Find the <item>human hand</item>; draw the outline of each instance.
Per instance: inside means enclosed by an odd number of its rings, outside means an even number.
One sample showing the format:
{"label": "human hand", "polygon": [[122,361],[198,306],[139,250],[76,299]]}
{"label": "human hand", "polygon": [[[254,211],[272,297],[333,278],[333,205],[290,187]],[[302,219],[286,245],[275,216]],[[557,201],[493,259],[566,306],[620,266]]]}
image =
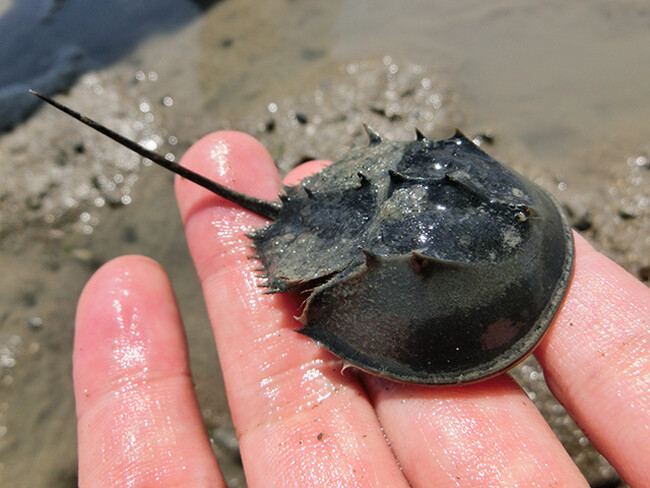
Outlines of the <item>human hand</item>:
{"label": "human hand", "polygon": [[[584,479],[531,401],[507,374],[467,387],[434,387],[400,384],[367,375],[341,374],[341,361],[294,330],[297,302],[293,296],[260,292],[246,232],[265,224],[264,220],[188,182],[177,178],[176,190],[190,248],[203,289],[217,344],[232,415],[238,435],[248,486],[322,486],[442,487],[449,486],[588,486]],[[127,256],[109,262],[92,277],[79,300],[74,351],[74,378],[78,421],[80,486],[225,486],[208,440],[193,389],[181,320],[170,285],[160,266],[145,257]],[[600,451],[633,487],[650,486],[650,291],[576,235],[576,268],[566,299],[549,332],[535,353],[553,392]],[[243,134],[222,131],[203,138],[184,156],[182,164],[242,192],[270,200],[276,197],[280,182],[270,156],[258,142]],[[322,163],[308,163],[288,176],[294,184]]]}

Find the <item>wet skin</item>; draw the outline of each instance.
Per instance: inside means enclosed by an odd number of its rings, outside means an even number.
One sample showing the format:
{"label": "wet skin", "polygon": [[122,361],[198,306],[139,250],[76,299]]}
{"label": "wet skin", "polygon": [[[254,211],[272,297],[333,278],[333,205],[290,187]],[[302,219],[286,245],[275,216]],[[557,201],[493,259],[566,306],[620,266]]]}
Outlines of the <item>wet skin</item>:
{"label": "wet skin", "polygon": [[[249,486],[515,486],[588,486],[531,401],[507,374],[478,384],[460,387],[427,387],[395,383],[364,374],[341,373],[341,362],[312,341],[294,332],[297,303],[290,295],[261,293],[245,232],[263,225],[266,221],[186,181],[177,180],[176,190],[190,248],[203,286]],[[192,386],[183,331],[170,284],[159,266],[145,257],[129,256],[110,261],[96,273],[85,289],[78,306],[74,355],[74,375],[78,418],[80,486],[184,486],[225,486],[210,448]],[[650,293],[646,287],[576,236],[575,272],[565,302],[535,354],[556,397],[631,486],[649,486],[650,472],[645,453],[650,452]],[[241,133],[223,132],[205,137],[188,151],[182,164],[240,191],[270,200],[277,195],[280,182],[270,157],[258,142]],[[287,177],[294,183],[315,169],[309,164]]]}

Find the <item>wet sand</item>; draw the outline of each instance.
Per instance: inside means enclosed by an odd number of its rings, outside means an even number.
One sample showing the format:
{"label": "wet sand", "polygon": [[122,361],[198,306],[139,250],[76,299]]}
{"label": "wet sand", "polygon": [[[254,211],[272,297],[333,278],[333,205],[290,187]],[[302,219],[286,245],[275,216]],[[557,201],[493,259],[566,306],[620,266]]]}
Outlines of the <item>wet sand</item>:
{"label": "wet sand", "polygon": [[[490,135],[494,142],[484,149],[549,189],[570,212],[573,224],[600,250],[646,281],[650,272],[650,92],[649,12],[642,2],[627,1],[614,11],[605,1],[539,4],[532,2],[467,2],[463,8],[436,2],[412,1],[407,12],[395,12],[390,1],[370,9],[366,2],[307,3],[298,8],[282,2],[225,1],[173,33],[149,39],[110,67],[84,75],[61,100],[134,138],[179,156],[201,135],[219,128],[237,128],[254,134],[266,144],[284,171],[307,158],[336,158],[363,138],[359,122],[367,121],[392,138],[411,137],[415,125],[432,138],[445,137],[457,126],[470,136]],[[230,486],[244,486],[216,355],[195,274],[185,244],[169,176],[159,169],[143,167],[142,161],[52,110],[44,109],[0,139],[1,188],[0,261],[0,486],[76,486],[75,426],[70,363],[76,297],[93,270],[117,254],[142,253],[161,262],[173,281],[186,325],[195,380],[206,423]],[[529,361],[515,372],[593,484],[616,481],[616,476],[547,392],[539,369]]]}

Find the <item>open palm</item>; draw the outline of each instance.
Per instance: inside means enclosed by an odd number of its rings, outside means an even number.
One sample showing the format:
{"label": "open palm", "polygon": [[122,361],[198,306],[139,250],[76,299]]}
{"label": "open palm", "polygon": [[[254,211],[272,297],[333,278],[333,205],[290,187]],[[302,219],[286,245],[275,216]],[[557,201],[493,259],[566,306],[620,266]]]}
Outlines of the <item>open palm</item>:
{"label": "open palm", "polygon": [[[176,191],[190,249],[201,281],[216,341],[249,487],[342,487],[587,486],[586,482],[531,401],[507,374],[475,385],[456,387],[427,387],[395,383],[364,374],[341,374],[341,361],[295,331],[297,302],[293,296],[261,292],[245,233],[264,224],[264,220],[184,180],[177,179]],[[211,450],[192,385],[182,324],[170,285],[160,266],[145,257],[127,256],[112,261],[99,270],[85,288],[78,307],[74,355],[74,376],[78,418],[80,486],[220,487],[225,485]],[[597,252],[576,234],[576,270],[564,305],[536,354],[552,391],[597,447],[632,486],[650,486],[650,291],[646,287]],[[222,132],[205,137],[187,152],[183,165],[245,193],[272,201],[281,185],[271,157],[257,141],[241,133]],[[295,170],[285,182],[296,182],[324,163],[315,161]]]}

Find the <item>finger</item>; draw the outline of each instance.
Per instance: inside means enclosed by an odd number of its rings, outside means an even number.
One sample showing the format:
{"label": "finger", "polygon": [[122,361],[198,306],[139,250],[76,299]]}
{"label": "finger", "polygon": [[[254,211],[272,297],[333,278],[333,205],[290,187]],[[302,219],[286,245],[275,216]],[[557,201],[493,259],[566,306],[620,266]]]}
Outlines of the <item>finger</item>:
{"label": "finger", "polygon": [[413,487],[437,486],[441,487],[548,486],[588,486],[584,479],[533,403],[507,374],[490,380],[469,386],[431,388],[413,385],[402,385],[372,377],[366,378],[366,385],[392,446],[408,479]]}
{"label": "finger", "polygon": [[332,163],[330,161],[322,160],[314,160],[303,163],[295,168],[284,178],[283,183],[288,186],[296,185],[305,178],[321,170]]}
{"label": "finger", "polygon": [[[298,309],[294,297],[280,294],[264,294],[257,286],[259,282],[254,270],[260,263],[250,259],[250,241],[243,234],[266,224],[264,220],[196,187],[187,181],[177,180],[177,195],[187,234],[189,246],[201,280],[217,344],[234,423],[238,433],[244,466],[249,486],[405,486],[405,481],[384,438],[374,412],[358,382],[340,374],[340,363],[314,343],[294,331],[298,324],[293,317]],[[267,199],[275,199],[280,183],[272,160],[263,147],[248,135],[226,132],[213,134],[193,146],[183,159],[183,164],[207,176],[245,193]]]}
{"label": "finger", "polygon": [[552,391],[596,447],[610,462],[631,486],[650,486],[650,371],[650,291],[641,283],[608,259],[591,248],[583,238],[576,234],[576,255],[575,272],[562,309],[559,313],[550,332],[537,350],[536,355],[544,370],[545,377]]}
{"label": "finger", "polygon": [[96,272],[84,289],[77,310],[73,364],[78,423],[79,463],[79,486],[150,486],[155,482],[157,486],[225,486],[211,449],[193,390],[189,369],[185,340],[174,296],[166,276],[156,263],[144,257],[130,256],[113,260]]}

